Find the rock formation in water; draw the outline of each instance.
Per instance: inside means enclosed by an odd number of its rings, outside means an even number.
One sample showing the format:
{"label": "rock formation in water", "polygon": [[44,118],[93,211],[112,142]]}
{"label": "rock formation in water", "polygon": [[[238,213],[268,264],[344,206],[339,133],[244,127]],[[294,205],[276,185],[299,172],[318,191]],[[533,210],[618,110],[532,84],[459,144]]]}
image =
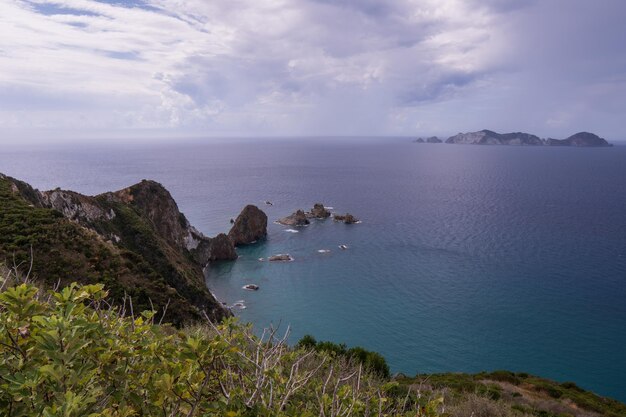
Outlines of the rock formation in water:
{"label": "rock formation in water", "polygon": [[269,257],[268,260],[272,262],[281,261],[291,261],[294,259],[288,254],[278,254]]}
{"label": "rock formation in water", "polygon": [[334,215],[333,217],[335,221],[340,221],[346,224],[354,224],[360,221],[350,213],[346,213],[346,215]]}
{"label": "rock formation in water", "polygon": [[440,139],[436,136],[432,136],[425,139],[423,138],[419,138],[415,140],[414,139],[414,143],[442,143],[442,140]]}
{"label": "rock formation in water", "polygon": [[563,146],[586,147],[602,147],[613,146],[604,139],[592,133],[586,132],[579,132],[567,138],[562,140],[554,139],[550,138],[546,140],[546,145],[551,146]]}
{"label": "rock formation in water", "polygon": [[278,220],[278,223],[288,226],[304,226],[310,224],[310,222],[306,214],[303,210],[298,210],[289,216],[283,218]]}
{"label": "rock formation in water", "polygon": [[203,267],[213,260],[236,258],[232,242],[222,236],[212,239],[205,236],[192,226],[178,208],[170,193],[159,183],[145,180],[128,188],[95,196],[86,196],[75,192],[58,189],[41,192],[25,183],[0,174],[0,203],[3,213],[12,213],[25,226],[19,229],[5,227],[1,224],[0,256],[29,257],[29,244],[33,245],[33,272],[39,279],[48,282],[75,280],[83,283],[102,282],[106,284],[113,299],[120,301],[126,294],[132,296],[136,309],[163,308],[168,305],[166,319],[177,324],[202,319],[204,309],[211,319],[218,320],[230,314],[209,292],[204,281]]}
{"label": "rock formation in water", "polygon": [[233,242],[227,234],[221,233],[216,236],[210,240],[209,253],[208,258],[209,262],[215,261],[230,260],[235,260],[238,256],[235,250],[235,247]]}
{"label": "rock formation in water", "polygon": [[534,146],[539,145],[543,145],[544,143],[539,137],[531,134],[520,132],[501,134],[488,130],[482,130],[477,132],[460,133],[447,139],[445,143],[452,144],[468,144],[491,145],[529,145]]}
{"label": "rock formation in water", "polygon": [[607,141],[594,134],[586,132],[581,132],[562,140],[554,139],[542,139],[535,135],[527,133],[520,132],[501,134],[488,130],[483,130],[478,132],[460,133],[447,139],[445,143],[453,144],[501,145],[534,146],[566,146],[589,147],[596,147],[611,146]]}
{"label": "rock formation in water", "polygon": [[330,217],[331,215],[330,211],[326,209],[324,205],[321,203],[316,203],[312,209],[311,208],[310,216],[314,218],[324,219]]}
{"label": "rock formation in water", "polygon": [[266,237],[267,235],[267,215],[257,207],[253,205],[247,205],[238,216],[233,226],[228,234],[235,246],[250,244]]}

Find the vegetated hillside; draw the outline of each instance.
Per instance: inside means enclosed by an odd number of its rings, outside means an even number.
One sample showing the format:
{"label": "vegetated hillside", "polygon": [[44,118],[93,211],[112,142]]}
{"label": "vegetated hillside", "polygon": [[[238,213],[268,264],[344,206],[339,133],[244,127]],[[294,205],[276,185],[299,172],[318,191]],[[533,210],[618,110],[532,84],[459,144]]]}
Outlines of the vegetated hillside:
{"label": "vegetated hillside", "polygon": [[80,287],[72,285],[49,295],[33,286],[23,284],[7,288],[0,296],[0,415],[15,416],[219,416],[361,416],[387,415],[410,416],[436,416],[439,402],[414,395],[407,398],[392,395],[395,384],[381,381],[362,366],[326,354],[288,348],[284,339],[255,337],[248,326],[240,326],[231,318],[214,327],[199,326],[178,330],[154,323],[154,312],[143,312],[133,317],[123,317],[102,301],[108,297],[101,284]]}
{"label": "vegetated hillside", "polygon": [[123,316],[106,302],[108,296],[102,284],[82,286],[73,284],[59,291],[45,291],[32,285],[9,283],[0,275],[0,416],[68,416],[358,416],[539,417],[626,416],[626,406],[582,390],[572,383],[558,383],[535,377],[503,371],[478,374],[444,374],[389,378],[376,371],[378,361],[367,364],[367,351],[306,339],[296,348],[291,348],[271,331],[265,339],[254,336],[250,326],[239,325],[233,317],[218,325],[197,325],[180,329],[156,324],[154,311],[135,312],[132,316]]}
{"label": "vegetated hillside", "polygon": [[[123,190],[129,198],[125,201],[111,193],[93,197],[57,190],[42,194],[25,183],[0,175],[0,261],[11,267],[18,266],[23,273],[31,268],[31,275],[49,286],[65,285],[73,281],[84,283],[105,283],[112,298],[120,302],[126,294],[131,297],[135,309],[166,309],[166,320],[178,324],[201,319],[204,309],[212,319],[218,320],[228,315],[206,288],[202,271],[202,264],[193,256],[201,256],[184,248],[180,234],[190,232],[185,219],[166,197],[157,193],[165,189],[148,190],[151,197],[162,198],[159,205],[155,200],[152,212],[146,213],[140,199],[132,198],[149,187],[155,187],[153,183],[145,183]],[[197,234],[196,250],[209,252],[211,240]],[[165,218],[155,218],[161,212],[175,217],[175,224]],[[165,228],[178,226],[177,233]]]}
{"label": "vegetated hillside", "polygon": [[451,415],[460,416],[511,416],[530,415],[540,417],[594,417],[598,416],[619,417],[626,417],[626,404],[609,398],[603,397],[582,389],[573,382],[560,383],[525,373],[502,371],[484,372],[476,374],[452,373],[418,375],[414,377],[399,376],[395,379],[402,391],[419,390],[425,394],[439,393],[443,395]]}

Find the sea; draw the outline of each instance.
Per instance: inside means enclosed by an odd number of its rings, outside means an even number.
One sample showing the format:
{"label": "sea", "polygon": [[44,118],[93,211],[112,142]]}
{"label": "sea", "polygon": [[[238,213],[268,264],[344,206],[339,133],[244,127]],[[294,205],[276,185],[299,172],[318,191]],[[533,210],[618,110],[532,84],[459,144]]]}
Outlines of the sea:
{"label": "sea", "polygon": [[[626,401],[626,146],[591,148],[481,146],[412,143],[410,138],[295,138],[176,140],[161,142],[19,146],[0,149],[0,171],[42,189],[63,188],[91,194],[120,189],[144,179],[158,180],[169,190],[192,224],[208,236],[229,230],[231,221],[246,204],[255,204],[269,216],[268,239],[239,249],[238,261],[214,264],[206,270],[206,284],[219,299],[231,306],[241,321],[252,323],[258,333],[269,326],[288,333],[292,344],[304,335],[377,351],[385,356],[392,371],[411,375],[436,372],[474,372],[503,369],[530,373],[561,381],[572,381],[599,394]],[[300,228],[282,226],[273,222],[299,209],[307,210],[320,202],[337,214],[353,213],[362,223],[349,225],[325,219]],[[286,252],[294,258],[292,262],[267,262],[269,256]],[[258,292],[242,289],[245,284],[259,285]]]}

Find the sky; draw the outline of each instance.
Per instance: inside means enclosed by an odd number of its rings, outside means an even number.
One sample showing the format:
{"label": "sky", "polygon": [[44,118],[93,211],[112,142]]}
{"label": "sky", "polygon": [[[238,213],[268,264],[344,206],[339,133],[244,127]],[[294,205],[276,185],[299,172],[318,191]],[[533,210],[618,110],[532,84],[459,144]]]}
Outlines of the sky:
{"label": "sky", "polygon": [[32,139],[115,137],[252,136],[315,136],[319,135],[388,136],[447,135],[486,128],[502,132],[525,131],[544,137],[564,138],[579,131],[590,131],[608,139],[626,139],[626,0],[99,0],[0,0],[0,143]]}

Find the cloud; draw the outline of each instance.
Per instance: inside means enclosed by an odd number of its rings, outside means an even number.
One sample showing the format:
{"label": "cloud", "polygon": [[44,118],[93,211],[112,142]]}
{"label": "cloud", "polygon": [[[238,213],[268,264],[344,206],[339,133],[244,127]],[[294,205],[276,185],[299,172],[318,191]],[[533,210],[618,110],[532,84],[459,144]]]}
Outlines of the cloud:
{"label": "cloud", "polygon": [[553,136],[584,126],[586,131],[598,127],[605,136],[621,133],[615,114],[626,111],[624,49],[620,41],[626,34],[620,23],[626,9],[619,0],[608,0],[592,5],[587,1],[455,0],[232,0],[228,1],[180,0],[111,1],[81,0],[14,0],[0,3],[0,129],[71,129],[79,135],[94,129],[116,131],[166,130],[176,134],[239,135],[452,133],[477,128],[526,129]]}

